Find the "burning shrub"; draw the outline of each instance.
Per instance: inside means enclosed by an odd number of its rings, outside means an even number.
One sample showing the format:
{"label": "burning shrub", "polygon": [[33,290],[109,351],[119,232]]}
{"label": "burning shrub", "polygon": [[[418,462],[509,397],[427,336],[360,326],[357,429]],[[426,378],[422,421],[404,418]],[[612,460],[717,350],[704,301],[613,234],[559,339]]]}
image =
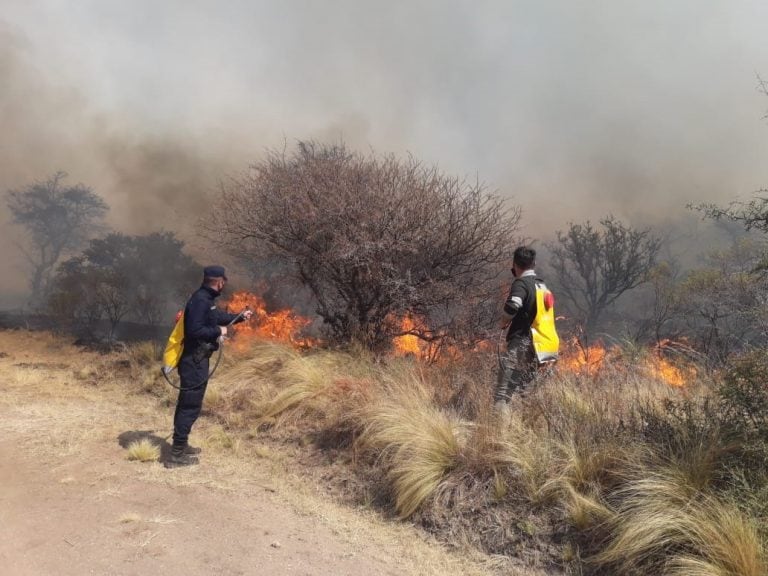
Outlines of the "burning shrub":
{"label": "burning shrub", "polygon": [[[301,142],[293,155],[275,152],[252,167],[251,172],[223,188],[209,227],[212,235],[236,255],[252,261],[270,262],[287,270],[292,279],[308,289],[327,329],[338,342],[363,341],[370,349],[389,346],[392,338],[409,332],[429,341],[449,337],[471,340],[481,328],[489,326],[498,306],[498,275],[514,239],[519,217],[519,208],[505,208],[502,199],[487,192],[482,185],[443,175],[435,168],[425,167],[412,157],[402,161],[392,157],[365,156],[348,152],[343,145],[329,146]],[[404,329],[400,320],[411,314],[423,320],[425,326]]]}
{"label": "burning shrub", "polygon": [[242,291],[238,291],[233,294],[227,303],[227,310],[231,313],[237,313],[247,307],[253,311],[253,317],[250,322],[238,324],[233,327],[233,331],[236,337],[232,342],[237,351],[246,352],[256,339],[270,340],[288,343],[297,348],[308,347],[314,343],[312,339],[302,336],[302,332],[313,321],[295,313],[292,309],[285,309],[269,312],[264,298],[256,294]]}

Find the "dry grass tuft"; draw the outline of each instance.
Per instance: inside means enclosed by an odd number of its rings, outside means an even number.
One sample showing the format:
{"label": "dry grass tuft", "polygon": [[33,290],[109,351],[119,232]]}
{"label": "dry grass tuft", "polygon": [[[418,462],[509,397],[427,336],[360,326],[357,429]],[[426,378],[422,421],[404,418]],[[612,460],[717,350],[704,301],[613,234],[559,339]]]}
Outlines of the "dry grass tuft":
{"label": "dry grass tuft", "polygon": [[73,370],[73,375],[76,379],[81,381],[92,382],[98,380],[99,376],[99,373],[97,368],[91,364],[89,364]]}
{"label": "dry grass tuft", "polygon": [[127,458],[132,461],[151,462],[159,460],[160,456],[160,447],[147,438],[143,438],[143,439],[132,442],[127,446]]}
{"label": "dry grass tuft", "polygon": [[363,417],[366,425],[360,440],[361,445],[380,454],[388,470],[388,478],[391,479],[397,513],[402,518],[407,518],[419,509],[429,497],[435,493],[446,474],[457,466],[466,437],[467,429],[460,421],[430,403],[430,396],[423,385],[411,386],[404,384],[390,387],[388,396],[371,406]]}
{"label": "dry grass tuft", "polygon": [[238,451],[240,446],[240,439],[227,432],[224,428],[218,426],[215,427],[206,434],[205,441],[206,445],[212,447],[224,450]]}
{"label": "dry grass tuft", "polygon": [[146,341],[132,344],[115,354],[117,358],[113,363],[111,368],[101,368],[100,374],[96,377],[96,381],[103,381],[108,374],[121,380],[127,380],[131,383],[133,391],[151,394],[164,400],[164,404],[168,404],[175,391],[166,383],[160,372],[160,367],[162,356],[162,351],[157,343]]}
{"label": "dry grass tuft", "polygon": [[677,555],[671,560],[668,573],[671,576],[718,576],[722,575],[755,576],[765,575],[768,570],[765,560],[765,550],[754,523],[732,507],[717,501],[706,499],[692,509],[692,522],[686,526],[689,532],[685,535],[689,541],[691,551]]}
{"label": "dry grass tuft", "polygon": [[158,361],[162,359],[162,352],[156,343],[149,341],[143,341],[128,346],[126,350],[126,355],[130,362],[136,366],[150,366],[155,367]]}
{"label": "dry grass tuft", "polygon": [[512,424],[503,434],[500,444],[501,454],[501,460],[512,465],[516,473],[514,477],[519,491],[535,506],[551,503],[551,497],[547,492],[546,487],[548,478],[552,475],[556,462],[553,444],[546,436],[539,435],[527,428],[518,419],[512,419]]}
{"label": "dry grass tuft", "polygon": [[288,348],[273,343],[253,346],[253,356],[235,358],[216,384],[217,388],[207,406],[223,422],[230,426],[250,429],[283,428],[289,423],[298,428],[320,432],[326,443],[348,446],[361,428],[359,421],[359,408],[370,401],[374,371],[368,361],[349,354],[323,352],[301,355]]}
{"label": "dry grass tuft", "polygon": [[33,372],[27,369],[19,367],[12,367],[9,372],[8,377],[11,383],[18,386],[28,386],[37,383],[39,380],[39,375],[37,375]]}
{"label": "dry grass tuft", "polygon": [[307,403],[320,395],[332,385],[336,364],[334,356],[330,354],[324,354],[304,357],[298,356],[288,361],[279,372],[280,378],[288,385],[277,393],[273,398],[267,400],[256,408],[258,415],[262,422],[270,420],[291,409]]}
{"label": "dry grass tuft", "polygon": [[204,398],[203,409],[209,411],[214,411],[221,410],[226,404],[225,398],[221,388],[216,382],[211,382],[207,387]]}
{"label": "dry grass tuft", "polygon": [[641,465],[644,454],[642,447],[627,445],[616,439],[594,439],[592,444],[582,440],[557,443],[560,456],[559,473],[550,480],[567,484],[582,494],[602,491],[623,483],[628,472]]}
{"label": "dry grass tuft", "polygon": [[271,376],[279,371],[288,362],[301,356],[295,350],[285,345],[270,341],[255,341],[247,350],[240,352],[228,348],[224,355],[224,361],[221,373],[216,376],[225,387],[230,385],[260,377]]}
{"label": "dry grass tuft", "polygon": [[587,495],[580,493],[569,484],[565,484],[563,488],[565,493],[561,497],[565,515],[570,524],[582,533],[588,533],[601,526],[606,522],[615,518],[615,513],[596,495]]}
{"label": "dry grass tuft", "polygon": [[619,573],[633,574],[668,573],[679,575],[685,574],[751,576],[765,573],[764,552],[754,525],[739,512],[727,504],[696,490],[678,470],[668,469],[657,471],[646,471],[644,476],[629,483],[614,495],[618,500],[614,515],[606,524],[607,544],[604,549],[592,557],[591,563],[604,569],[611,569]]}
{"label": "dry grass tuft", "polygon": [[251,453],[258,458],[263,459],[271,460],[272,459],[278,459],[279,455],[272,449],[266,446],[255,446],[251,448]]}

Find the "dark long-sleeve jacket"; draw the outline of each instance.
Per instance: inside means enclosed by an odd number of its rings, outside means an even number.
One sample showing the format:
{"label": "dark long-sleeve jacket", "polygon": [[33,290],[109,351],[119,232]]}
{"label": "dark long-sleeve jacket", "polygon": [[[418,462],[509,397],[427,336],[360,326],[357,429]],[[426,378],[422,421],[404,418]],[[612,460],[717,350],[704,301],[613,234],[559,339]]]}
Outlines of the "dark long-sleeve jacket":
{"label": "dark long-sleeve jacket", "polygon": [[[202,343],[207,343],[213,346],[211,350],[218,349],[218,338],[221,334],[220,326],[228,325],[236,318],[237,314],[230,314],[218,309],[215,304],[215,299],[219,296],[218,292],[207,286],[201,286],[189,299],[185,307],[184,314],[184,355],[193,355]],[[238,322],[243,320],[239,318]]]}

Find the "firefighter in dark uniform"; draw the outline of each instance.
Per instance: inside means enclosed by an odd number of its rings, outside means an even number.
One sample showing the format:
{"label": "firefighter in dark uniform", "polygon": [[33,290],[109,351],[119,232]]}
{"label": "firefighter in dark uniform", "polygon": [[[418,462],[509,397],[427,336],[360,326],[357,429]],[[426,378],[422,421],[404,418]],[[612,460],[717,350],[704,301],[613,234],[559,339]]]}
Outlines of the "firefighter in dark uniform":
{"label": "firefighter in dark uniform", "polygon": [[225,270],[222,266],[206,266],[202,286],[189,298],[184,310],[184,339],[183,350],[178,366],[180,381],[180,389],[174,416],[173,444],[170,458],[165,462],[166,467],[187,466],[199,462],[196,456],[201,450],[188,444],[188,438],[192,427],[200,414],[209,376],[209,358],[219,348],[221,339],[227,335],[227,326],[251,318],[251,311],[247,310],[240,315],[226,313],[216,308],[215,299],[220,296],[227,281]]}
{"label": "firefighter in dark uniform", "polygon": [[508,326],[506,336],[506,350],[501,355],[497,384],[494,396],[495,406],[498,412],[504,414],[514,393],[523,393],[535,376],[537,361],[532,339],[531,326],[537,314],[536,289],[536,275],[534,270],[536,254],[535,250],[529,247],[521,246],[514,251],[512,271],[515,277],[503,308],[502,327]]}

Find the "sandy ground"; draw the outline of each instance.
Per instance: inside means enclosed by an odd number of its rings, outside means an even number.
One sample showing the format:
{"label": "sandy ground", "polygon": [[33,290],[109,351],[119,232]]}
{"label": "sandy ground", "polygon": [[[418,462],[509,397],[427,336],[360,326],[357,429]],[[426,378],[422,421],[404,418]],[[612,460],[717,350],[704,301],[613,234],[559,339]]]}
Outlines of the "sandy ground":
{"label": "sandy ground", "polygon": [[221,575],[274,574],[318,575],[335,574],[397,574],[401,569],[389,562],[387,552],[374,545],[348,541],[315,517],[304,516],[270,498],[266,490],[255,487],[247,491],[224,492],[201,485],[179,486],[150,482],[135,473],[136,466],[126,461],[119,445],[90,447],[87,457],[65,458],[30,456],[20,449],[20,438],[5,433],[0,446],[0,565],[5,575],[78,574],[141,575],[159,573],[170,575],[214,574]]}
{"label": "sandy ground", "polygon": [[373,511],[347,509],[322,499],[321,492],[290,472],[290,461],[254,446],[220,449],[219,431],[202,421],[197,438],[205,451],[199,466],[168,471],[158,462],[144,463],[128,461],[125,447],[130,439],[148,435],[160,440],[170,425],[170,413],[158,409],[157,399],[121,393],[120,383],[83,384],[73,374],[98,360],[59,342],[28,333],[0,332],[0,369],[5,383],[0,385],[0,573],[6,576],[49,575],[237,575],[492,574],[500,567],[490,559],[468,559],[465,554],[445,549],[411,526],[382,519]]}
{"label": "sandy ground", "polygon": [[377,548],[353,546],[320,524],[316,518],[298,516],[293,510],[277,505],[257,489],[248,493],[222,494],[202,486],[178,487],[149,483],[138,478],[115,450],[103,450],[86,464],[80,458],[62,462],[44,458],[29,459],[17,451],[16,439],[11,436],[0,443],[1,522],[0,535],[0,564],[7,575],[74,574],[211,574],[232,575],[259,574],[297,574],[306,575],[374,573],[396,574]]}

